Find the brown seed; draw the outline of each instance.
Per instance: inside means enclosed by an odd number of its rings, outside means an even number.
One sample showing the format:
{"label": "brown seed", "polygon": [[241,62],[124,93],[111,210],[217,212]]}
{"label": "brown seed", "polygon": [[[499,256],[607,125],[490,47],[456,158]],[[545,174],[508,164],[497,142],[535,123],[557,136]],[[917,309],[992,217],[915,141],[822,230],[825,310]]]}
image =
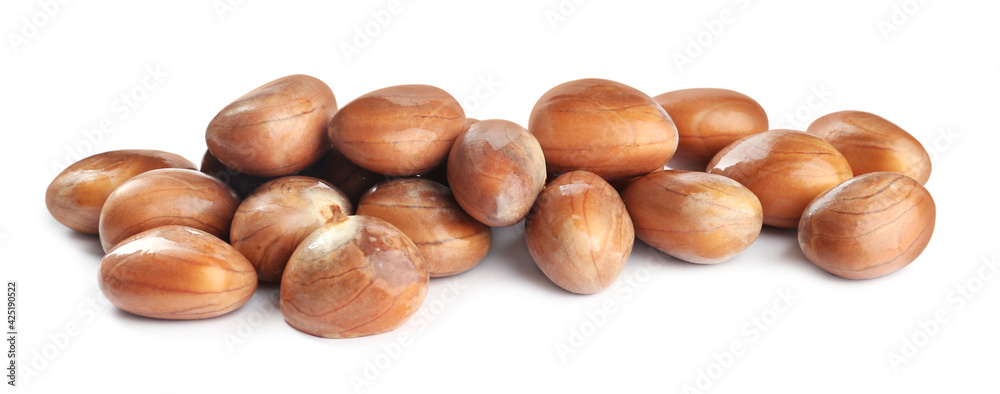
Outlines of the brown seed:
{"label": "brown seed", "polygon": [[898,172],[915,179],[922,184],[927,184],[931,171],[931,161],[927,152],[918,140],[898,126],[879,116],[861,111],[843,111],[826,115],[818,119],[810,125],[807,131],[822,138],[838,149],[847,158],[855,175],[859,175],[875,172]]}
{"label": "brown seed", "polygon": [[414,242],[424,258],[430,277],[441,277],[457,274],[471,269],[483,259],[489,251],[492,241],[491,229],[470,216],[458,205],[449,189],[441,184],[424,179],[409,178],[389,181],[379,185],[363,196],[356,214],[380,218],[397,227]]}
{"label": "brown seed", "polygon": [[389,179],[385,176],[362,168],[353,163],[344,155],[334,148],[316,163],[301,174],[321,179],[329,182],[340,190],[350,199],[351,203],[356,205],[363,194],[376,185]]}
{"label": "brown seed", "polygon": [[528,129],[538,140],[544,152],[548,171],[556,175],[575,170],[592,171],[609,181],[639,176],[662,168],[677,149],[678,137],[677,130],[664,109],[647,95],[627,85],[602,79],[582,79],[561,84],[550,90],[539,99],[531,112]]}
{"label": "brown seed", "polygon": [[457,136],[465,128],[465,115],[460,105],[450,94],[436,87],[424,85],[402,85],[385,88],[368,93],[347,104],[334,116],[329,127],[329,136],[336,148],[354,163],[373,172],[395,176],[407,176],[425,173],[444,163],[452,144]]}
{"label": "brown seed", "polygon": [[425,298],[429,279],[423,259],[413,242],[395,227],[380,219],[364,216],[350,216],[339,221],[327,223],[304,240],[295,251],[289,261],[281,281],[280,309],[286,321],[296,329],[312,335],[329,338],[351,338],[388,332],[398,327],[417,311]]}
{"label": "brown seed", "polygon": [[474,124],[479,122],[481,120],[473,118],[469,118],[467,117],[465,121],[464,127],[463,131],[468,129]]}
{"label": "brown seed", "polygon": [[538,141],[526,130],[515,123],[503,120],[484,120],[474,124],[455,141],[448,159],[447,175],[456,199],[463,209],[476,219],[489,226],[498,227],[510,226],[522,220],[530,210],[537,196],[544,186],[546,176],[544,156]]}
{"label": "brown seed", "polygon": [[238,308],[251,298],[257,286],[257,276],[248,260],[229,245],[208,233],[189,227],[168,225],[141,232],[114,247],[102,260],[99,278],[100,289],[113,305],[131,314],[162,319],[198,319],[220,316]]}
{"label": "brown seed", "polygon": [[927,246],[933,232],[936,214],[935,204],[929,192],[917,181],[905,175],[889,172],[875,172],[854,178],[819,195],[807,208],[799,225],[798,241],[807,258],[821,268],[835,275],[851,279],[865,279],[878,277],[897,271],[914,261]]}
{"label": "brown seed", "polygon": [[304,75],[291,75],[270,82],[242,96],[224,108],[210,123],[206,132],[206,140],[211,153],[228,167],[236,169],[249,175],[264,177],[273,177],[297,173],[317,161],[331,146],[325,130],[337,106],[334,94],[326,84],[315,78]]}
{"label": "brown seed", "polygon": [[351,214],[351,204],[343,193],[322,180],[301,176],[290,176],[276,179],[263,185],[246,198],[239,206],[233,219],[230,232],[232,245],[249,260],[259,275],[259,280],[265,282],[279,282],[285,267],[293,251],[307,236],[327,222]]}
{"label": "brown seed", "polygon": [[53,217],[62,224],[74,230],[89,234],[98,234],[99,224],[101,210],[109,195],[124,182],[139,174],[156,169],[169,168],[197,169],[193,163],[176,154],[152,150],[120,150],[97,154],[78,161],[65,169],[51,182],[46,191],[46,206]]}
{"label": "brown seed", "polygon": [[233,188],[236,193],[242,197],[246,197],[258,187],[272,179],[253,176],[243,173],[238,170],[227,167],[212,155],[207,149],[201,163],[200,172],[214,177]]}
{"label": "brown seed", "polygon": [[635,227],[635,235],[642,241],[667,254],[692,263],[713,264],[729,260],[744,250],[756,240],[761,230],[763,215],[760,201],[751,191],[739,183],[727,177],[699,172],[675,171],[656,171],[638,179],[627,188],[622,196]]}
{"label": "brown seed", "polygon": [[596,293],[608,287],[618,276],[631,253],[634,241],[633,224],[620,197],[611,185],[595,174],[585,171],[574,171],[559,176],[541,193],[526,221],[526,240],[530,254],[537,265],[547,277],[560,287],[573,293],[588,294]]}
{"label": "brown seed", "polygon": [[738,139],[768,130],[768,117],[761,105],[756,101],[745,95],[731,90],[706,88],[671,91],[657,96],[653,99],[664,108],[676,125],[679,136],[679,142],[675,157],[699,161],[702,167],[719,151]]}
{"label": "brown seed", "polygon": [[763,208],[764,224],[784,228],[795,228],[806,205],[818,194],[851,178],[852,174],[851,168],[844,156],[831,145],[818,137],[803,132],[788,130],[773,130],[742,138],[720,151],[708,165],[708,172],[729,177],[749,188],[758,198]]}
{"label": "brown seed", "polygon": [[217,179],[194,170],[184,169],[160,169],[141,174],[124,183],[109,196],[101,213],[99,234],[103,248],[107,251],[126,238],[149,229],[169,225],[183,225],[201,230],[227,241],[233,216],[240,202],[239,196],[229,187]]}

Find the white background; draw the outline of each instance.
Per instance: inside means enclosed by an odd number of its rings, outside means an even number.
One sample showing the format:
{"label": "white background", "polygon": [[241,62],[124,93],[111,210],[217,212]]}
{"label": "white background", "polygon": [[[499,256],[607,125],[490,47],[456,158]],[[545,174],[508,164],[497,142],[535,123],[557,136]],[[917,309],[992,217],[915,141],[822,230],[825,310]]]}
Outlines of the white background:
{"label": "white background", "polygon": [[[0,104],[3,126],[0,158],[5,175],[0,226],[1,279],[18,281],[20,391],[66,392],[72,389],[156,392],[356,392],[404,392],[514,392],[685,392],[686,386],[708,392],[995,392],[1000,349],[999,284],[978,278],[983,262],[999,254],[995,173],[1000,79],[996,1],[854,0],[822,3],[786,0],[677,2],[545,1],[403,1],[368,40],[356,37],[386,9],[389,2],[268,2],[247,0],[230,8],[225,0],[150,4],[129,1],[75,2],[4,1],[0,9]],[[201,162],[206,124],[229,101],[268,81],[292,73],[312,74],[330,84],[341,105],[369,91],[396,84],[419,83],[441,86],[463,102],[470,117],[508,119],[524,125],[537,98],[558,83],[590,76],[621,81],[652,95],[687,87],[727,87],[755,97],[769,113],[772,126],[800,128],[825,113],[852,108],[877,113],[909,130],[934,154],[934,171],[927,186],[938,203],[937,229],[924,255],[903,271],[872,281],[848,281],[827,274],[804,260],[792,231],[765,229],[756,243],[734,260],[715,266],[694,266],[651,251],[640,242],[619,280],[608,291],[592,296],[571,295],[551,284],[531,262],[518,227],[496,230],[493,252],[474,270],[453,278],[433,280],[422,311],[396,332],[361,339],[329,340],[304,335],[284,323],[274,304],[275,287],[263,286],[247,305],[228,315],[203,321],[173,322],[134,317],[107,306],[95,280],[102,252],[96,237],[82,236],[58,224],[44,208],[44,190],[70,152],[91,153],[128,148],[161,149]],[[922,344],[896,369],[887,354],[903,352],[904,338]],[[796,297],[791,306],[772,309],[780,289]],[[149,70],[166,73],[155,87],[140,88]],[[956,290],[970,283],[980,290],[960,304]],[[936,328],[920,328],[940,310],[948,318]],[[125,112],[119,99],[122,94],[143,98]],[[731,361],[724,354],[734,343],[743,348]],[[87,134],[104,121],[112,130]],[[681,69],[675,61],[680,54],[692,60]],[[345,57],[344,45],[355,45],[359,52]]]}

